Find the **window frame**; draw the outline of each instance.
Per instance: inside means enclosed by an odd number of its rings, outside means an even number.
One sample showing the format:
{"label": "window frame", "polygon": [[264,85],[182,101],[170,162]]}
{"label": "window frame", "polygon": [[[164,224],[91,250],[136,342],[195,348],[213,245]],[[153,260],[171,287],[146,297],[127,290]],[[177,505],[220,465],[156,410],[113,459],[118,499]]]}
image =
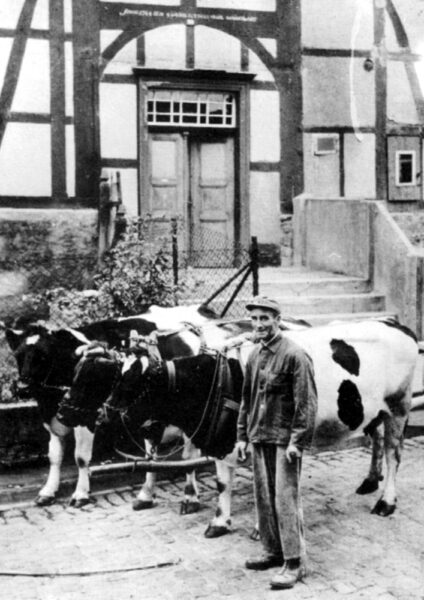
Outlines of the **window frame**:
{"label": "window frame", "polygon": [[[408,150],[403,149],[395,151],[395,185],[398,187],[415,187],[417,184],[417,180],[416,167],[417,161],[416,150]],[[411,181],[403,182],[400,181],[401,168],[400,167],[400,159],[401,155],[409,155],[412,159],[412,166],[411,170],[412,172],[412,176]]]}

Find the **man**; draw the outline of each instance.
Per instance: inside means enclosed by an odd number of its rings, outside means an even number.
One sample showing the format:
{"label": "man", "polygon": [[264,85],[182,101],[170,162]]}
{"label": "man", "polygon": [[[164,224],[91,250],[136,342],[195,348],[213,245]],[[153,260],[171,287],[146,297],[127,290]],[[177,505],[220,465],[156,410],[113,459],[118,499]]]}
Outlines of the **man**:
{"label": "man", "polygon": [[279,327],[280,307],[276,301],[265,297],[255,297],[246,307],[249,311],[257,344],[250,355],[247,363],[237,430],[237,453],[241,460],[245,460],[248,442],[252,443],[252,459],[255,497],[260,537],[265,553],[246,562],[246,568],[262,570],[277,566],[283,567],[271,580],[271,587],[279,589],[290,588],[305,575],[305,546],[303,534],[303,519],[300,492],[300,476],[302,452],[311,445],[317,406],[317,398],[312,361],[305,351],[295,343],[283,335]]}

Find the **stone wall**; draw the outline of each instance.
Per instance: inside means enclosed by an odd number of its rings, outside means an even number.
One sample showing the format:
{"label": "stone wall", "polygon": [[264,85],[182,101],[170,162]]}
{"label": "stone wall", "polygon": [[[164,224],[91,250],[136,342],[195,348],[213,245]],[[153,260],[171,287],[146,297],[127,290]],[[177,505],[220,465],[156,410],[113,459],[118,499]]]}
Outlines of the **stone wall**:
{"label": "stone wall", "polygon": [[13,313],[19,312],[23,294],[40,292],[53,287],[67,287],[82,288],[90,285],[92,273],[98,258],[97,210],[89,209],[0,209],[0,318],[3,319]]}
{"label": "stone wall", "polygon": [[412,244],[417,247],[424,248],[424,211],[412,211],[410,212],[402,212],[396,213],[392,212],[391,214],[398,225],[405,233]]}

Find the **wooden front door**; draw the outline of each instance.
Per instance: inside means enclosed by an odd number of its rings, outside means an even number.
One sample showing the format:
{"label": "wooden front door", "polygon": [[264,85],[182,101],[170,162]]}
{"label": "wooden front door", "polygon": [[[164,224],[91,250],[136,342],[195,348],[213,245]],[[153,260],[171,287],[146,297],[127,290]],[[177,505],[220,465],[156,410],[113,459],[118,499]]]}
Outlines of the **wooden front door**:
{"label": "wooden front door", "polygon": [[150,133],[148,146],[149,150],[148,165],[147,210],[152,216],[156,224],[155,231],[165,234],[170,231],[170,219],[176,217],[184,221],[184,232],[179,237],[179,247],[187,253],[191,264],[198,267],[215,266],[228,266],[234,259],[234,137],[226,136],[213,137],[206,132],[202,135],[185,133]]}
{"label": "wooden front door", "polygon": [[192,264],[198,266],[227,266],[232,263],[234,256],[234,144],[231,136],[222,138],[196,139],[191,140],[189,151],[190,163],[190,182],[189,205],[190,235],[189,239],[191,259]]}

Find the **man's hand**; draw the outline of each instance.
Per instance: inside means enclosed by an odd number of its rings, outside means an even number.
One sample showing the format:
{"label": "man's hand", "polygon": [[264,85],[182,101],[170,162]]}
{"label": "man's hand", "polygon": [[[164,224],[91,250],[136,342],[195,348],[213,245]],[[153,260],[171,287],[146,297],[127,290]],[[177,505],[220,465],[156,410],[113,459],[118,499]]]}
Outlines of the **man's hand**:
{"label": "man's hand", "polygon": [[238,441],[235,446],[237,458],[239,461],[244,462],[247,458],[247,452],[248,442],[242,441]]}
{"label": "man's hand", "polygon": [[288,462],[290,463],[293,461],[302,457],[302,451],[297,448],[294,444],[289,444],[286,450],[286,457]]}

